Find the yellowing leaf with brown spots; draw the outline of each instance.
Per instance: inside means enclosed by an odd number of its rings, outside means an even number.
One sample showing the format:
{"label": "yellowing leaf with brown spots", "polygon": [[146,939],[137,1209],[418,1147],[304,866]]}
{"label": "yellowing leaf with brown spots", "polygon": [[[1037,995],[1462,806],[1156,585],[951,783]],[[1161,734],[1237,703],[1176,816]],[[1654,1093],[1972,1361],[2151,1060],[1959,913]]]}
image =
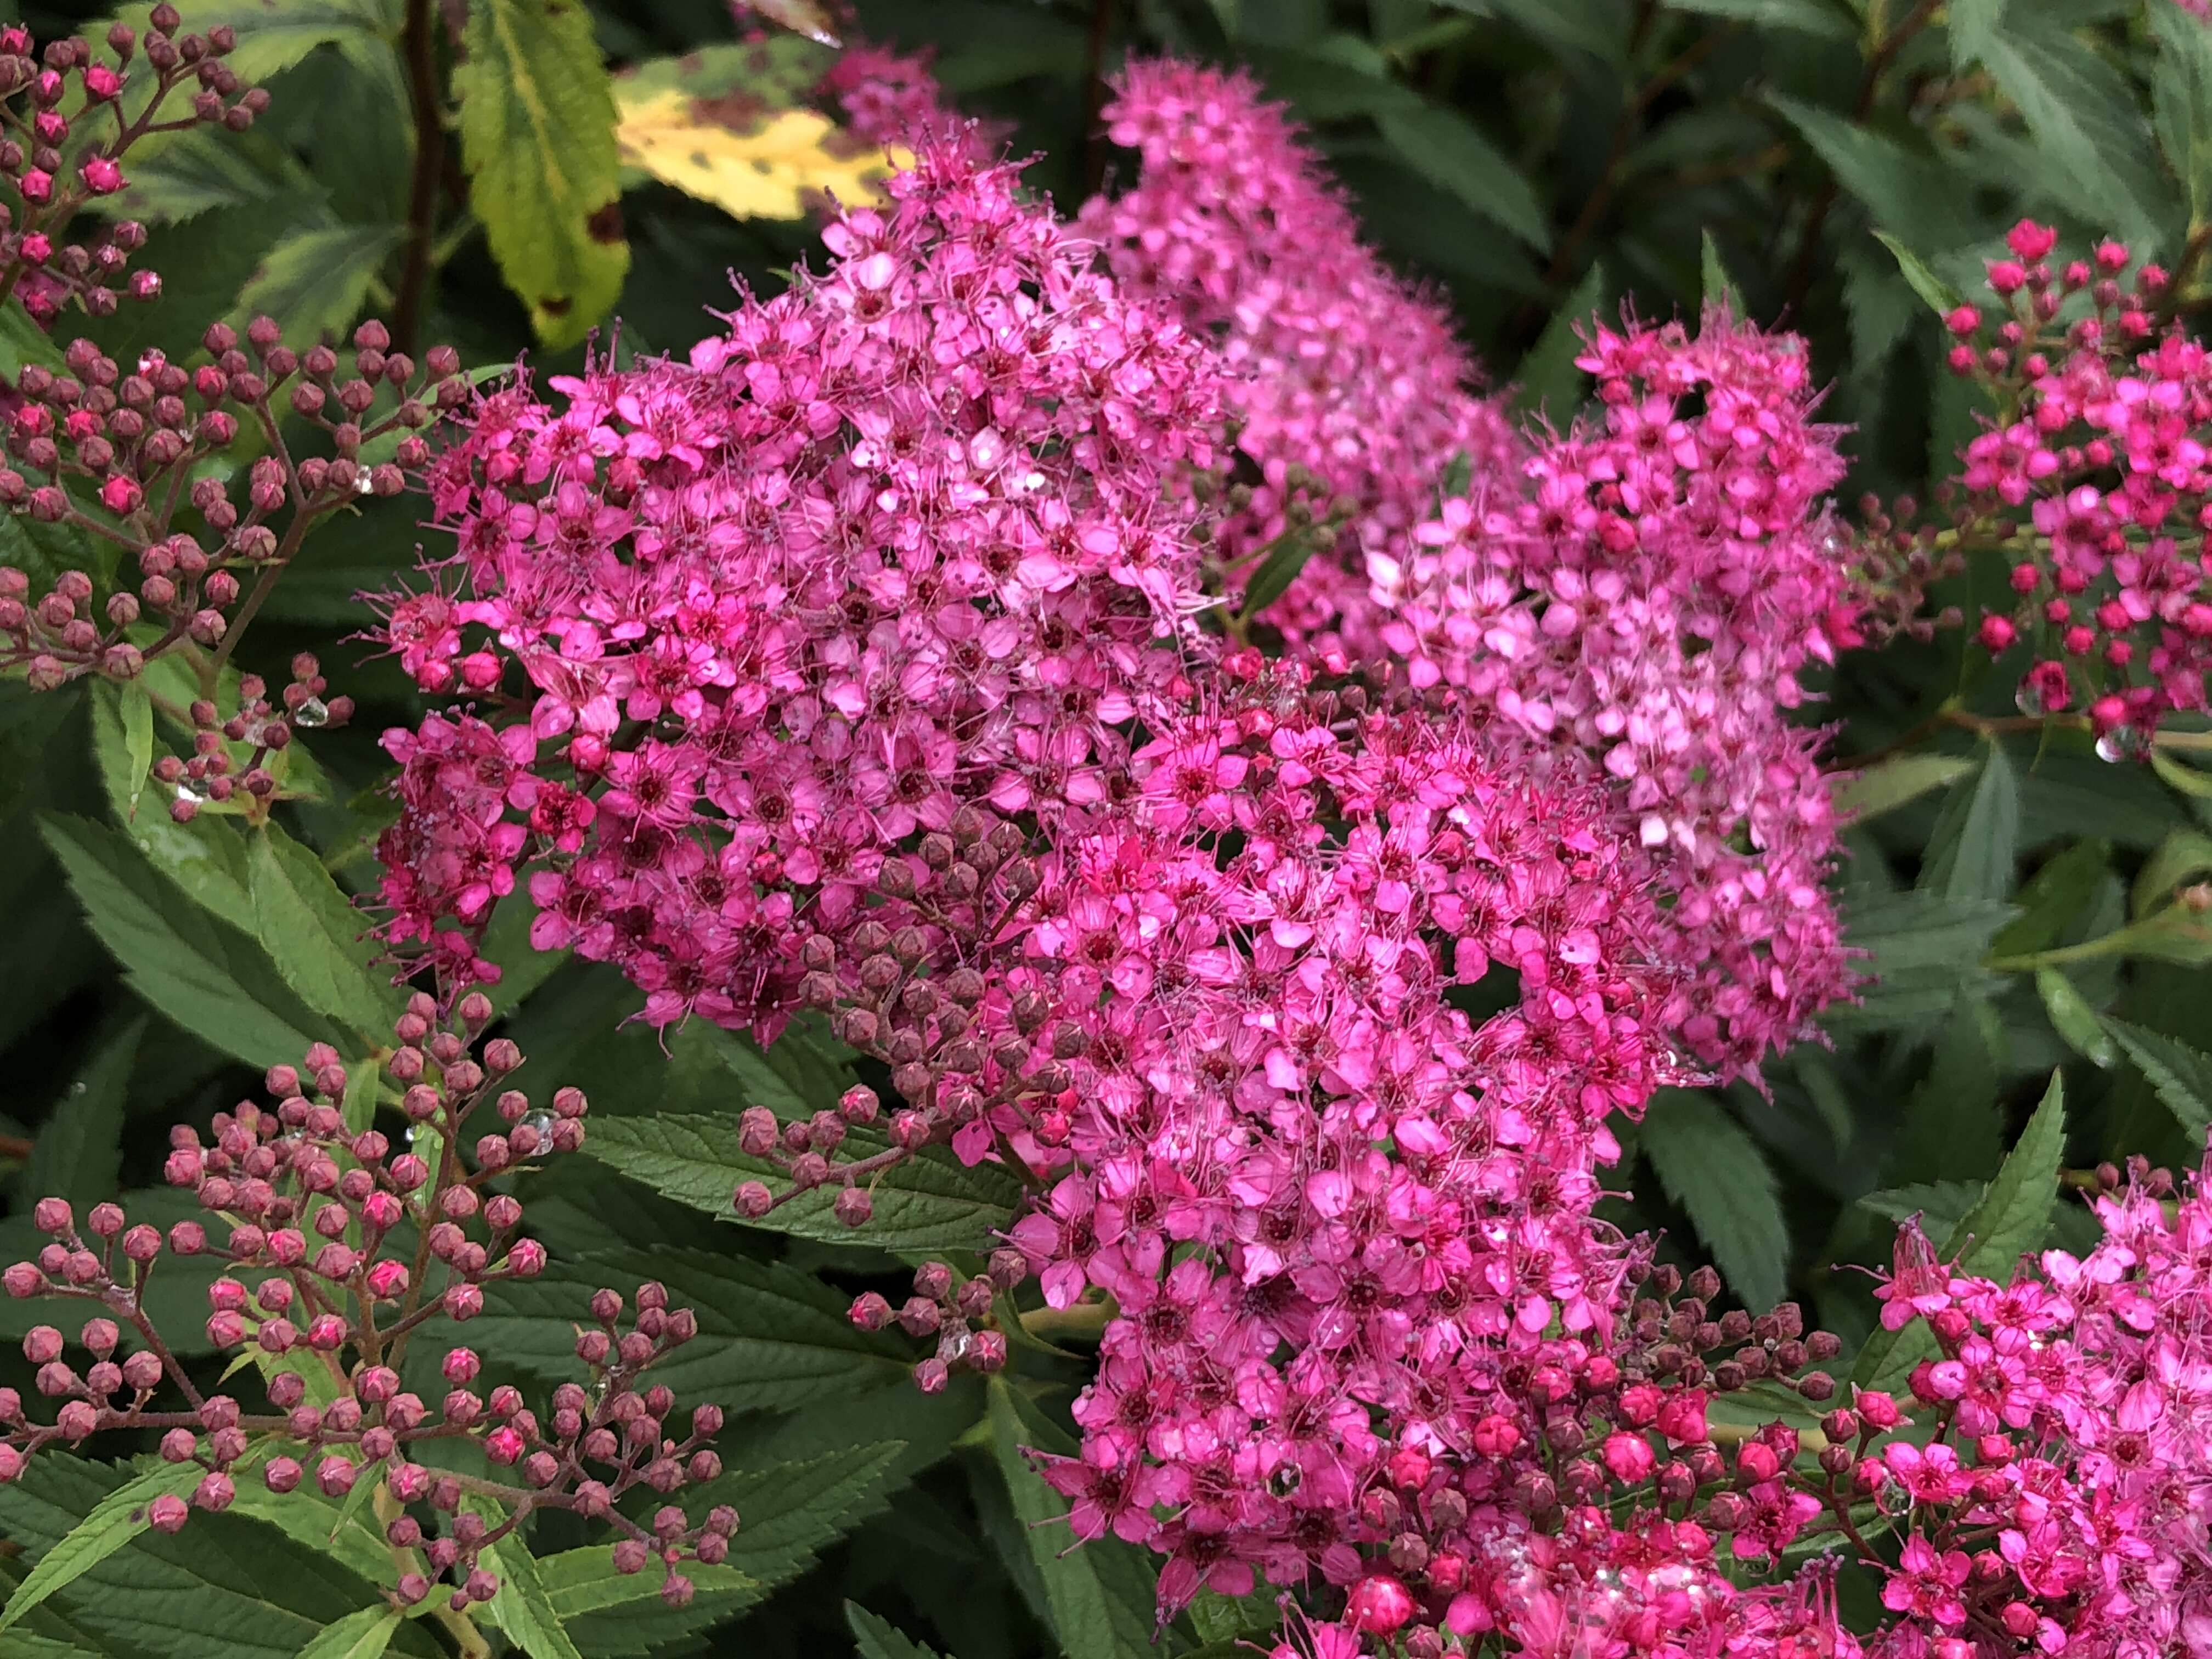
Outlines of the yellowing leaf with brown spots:
{"label": "yellowing leaf with brown spots", "polygon": [[638,97],[617,82],[617,141],[623,161],[738,217],[795,219],[804,216],[811,193],[829,192],[848,205],[880,198],[879,183],[904,158],[859,143],[816,111],[799,108],[761,112],[738,100],[700,98],[679,89],[656,90]]}

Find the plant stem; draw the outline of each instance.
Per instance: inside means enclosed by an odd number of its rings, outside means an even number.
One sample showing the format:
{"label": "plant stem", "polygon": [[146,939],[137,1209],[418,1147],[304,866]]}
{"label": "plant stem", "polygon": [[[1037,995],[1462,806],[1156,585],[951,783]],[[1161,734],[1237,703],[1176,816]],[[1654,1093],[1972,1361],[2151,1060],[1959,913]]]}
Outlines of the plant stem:
{"label": "plant stem", "polygon": [[436,54],[432,0],[408,0],[403,41],[414,114],[415,149],[407,215],[407,240],[401,276],[393,308],[392,333],[398,350],[417,356],[424,303],[433,265],[437,197],[445,152],[445,135]]}

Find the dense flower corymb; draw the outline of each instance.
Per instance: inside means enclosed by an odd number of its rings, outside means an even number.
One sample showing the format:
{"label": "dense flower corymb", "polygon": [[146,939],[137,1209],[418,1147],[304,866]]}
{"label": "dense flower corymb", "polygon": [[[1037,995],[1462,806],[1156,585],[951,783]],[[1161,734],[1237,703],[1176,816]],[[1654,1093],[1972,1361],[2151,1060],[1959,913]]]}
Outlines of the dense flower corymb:
{"label": "dense flower corymb", "polygon": [[1432,509],[1438,483],[1456,459],[1479,477],[1509,467],[1520,446],[1498,403],[1478,394],[1474,368],[1439,303],[1399,279],[1359,238],[1357,217],[1280,105],[1266,102],[1250,76],[1170,60],[1131,64],[1104,113],[1114,142],[1138,151],[1142,171],[1129,190],[1086,203],[1077,223],[1104,243],[1108,265],[1128,291],[1158,297],[1217,342],[1241,425],[1237,447],[1259,474],[1249,507],[1221,526],[1218,558],[1239,580],[1277,538],[1300,528],[1293,468],[1323,503],[1340,499],[1354,509],[1335,546],[1324,546],[1267,617],[1311,654],[1340,647],[1359,659],[1381,657],[1366,563],[1377,554],[1401,559],[1412,528]]}
{"label": "dense flower corymb", "polygon": [[439,588],[392,602],[387,639],[426,690],[482,694],[517,662],[535,689],[528,725],[498,732],[466,712],[392,737],[406,812],[382,844],[395,938],[428,936],[442,916],[476,925],[530,860],[552,856],[529,882],[539,945],[617,963],[651,993],[648,1017],[663,1024],[692,1012],[772,1034],[793,1005],[811,936],[840,937],[870,915],[884,860],[973,804],[1046,819],[1101,805],[1130,719],[1175,693],[1198,641],[1193,507],[1170,487],[1183,469],[1214,463],[1219,380],[1200,343],[1156,309],[1125,302],[1044,205],[1022,202],[1012,167],[980,167],[962,146],[927,142],[888,212],[849,212],[825,233],[835,263],[772,301],[749,300],[683,364],[662,362],[562,382],[559,409],[517,386],[488,397],[428,478],[434,510],[459,535],[461,595]]}
{"label": "dense flower corymb", "polygon": [[1817,735],[1787,717],[1807,696],[1800,674],[1858,641],[1842,560],[1824,495],[1843,472],[1833,430],[1812,421],[1814,392],[1800,345],[1713,313],[1694,338],[1678,325],[1597,330],[1581,366],[1595,376],[1603,416],[1540,444],[1512,477],[1480,485],[1417,531],[1407,561],[1377,567],[1384,644],[1414,684],[1456,686],[1528,741],[1532,766],[1591,764],[1611,780],[1622,823],[1661,860],[1675,894],[1662,955],[1692,973],[1667,1023],[1701,1062],[1739,1070],[1807,1034],[1814,1014],[1846,991],[1850,977],[1826,880],[1836,855],[1834,810],[1814,757]]}

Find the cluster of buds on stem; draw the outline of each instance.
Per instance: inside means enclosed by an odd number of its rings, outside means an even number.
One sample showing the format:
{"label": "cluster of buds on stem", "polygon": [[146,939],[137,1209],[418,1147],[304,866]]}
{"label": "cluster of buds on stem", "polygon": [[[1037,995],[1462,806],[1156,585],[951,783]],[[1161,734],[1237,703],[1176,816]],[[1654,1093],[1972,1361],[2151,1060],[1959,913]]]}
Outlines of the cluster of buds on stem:
{"label": "cluster of buds on stem", "polygon": [[1002,1249],[993,1254],[988,1275],[963,1279],[944,1261],[926,1263],[915,1273],[913,1295],[895,1310],[879,1292],[866,1292],[853,1302],[848,1316],[855,1328],[873,1333],[896,1323],[909,1338],[936,1338],[935,1352],[915,1365],[915,1382],[925,1395],[942,1392],[954,1374],[964,1372],[988,1375],[1006,1369],[1008,1339],[993,1322],[1001,1293],[1018,1285],[1029,1274],[1026,1263],[1019,1250]]}
{"label": "cluster of buds on stem", "polygon": [[2212,363],[2176,318],[2178,277],[2153,263],[2135,269],[2127,246],[2107,240],[2085,257],[2057,262],[2056,231],[2024,220],[2008,235],[2008,256],[1988,264],[1990,304],[1960,304],[1948,316],[1953,372],[1978,381],[1996,410],[1961,453],[1952,512],[1938,542],[1958,553],[2005,562],[2014,602],[1978,617],[1977,639],[1994,656],[2025,645],[2032,653],[2015,698],[2024,714],[2088,719],[2106,759],[2142,757],[2167,714],[2207,710],[2207,672],[2212,672],[2212,562],[2201,546],[2212,513]]}
{"label": "cluster of buds on stem", "polygon": [[225,719],[211,699],[196,699],[185,712],[194,729],[193,753],[188,758],[166,754],[153,763],[152,777],[173,793],[168,811],[176,823],[190,823],[203,809],[259,817],[273,801],[283,799],[283,760],[297,729],[342,726],[350,718],[353,700],[343,696],[324,700],[328,685],[313,653],[301,653],[293,658],[290,680],[273,702],[260,676],[243,674],[237,684],[237,711]]}
{"label": "cluster of buds on stem", "polygon": [[1935,527],[1921,521],[1919,502],[1909,495],[1887,504],[1870,492],[1859,501],[1860,519],[1845,555],[1852,592],[1862,607],[1856,620],[1865,645],[1875,648],[1901,636],[1922,644],[1931,641],[1938,630],[1960,627],[1965,618],[1959,606],[1947,606],[1932,615],[1927,613],[1928,592],[1936,583],[1963,574],[1967,564],[1955,548],[1942,547]]}
{"label": "cluster of buds on stem", "polygon": [[[268,93],[246,85],[223,61],[236,44],[228,25],[180,34],[181,15],[167,0],[152,9],[144,36],[119,21],[106,31],[105,57],[81,38],[51,41],[40,51],[20,25],[0,30],[0,304],[13,297],[43,325],[73,301],[94,317],[114,313],[120,287],[142,301],[160,295],[160,277],[143,270],[125,279],[124,268],[145,240],[143,227],[125,219],[89,245],[59,241],[78,214],[113,198],[128,185],[120,163],[127,151],[148,135],[210,125],[243,132],[268,105]],[[196,82],[189,114],[178,114],[171,94]],[[133,87],[141,56],[148,84]]]}
{"label": "cluster of buds on stem", "polygon": [[[246,1103],[214,1119],[212,1145],[187,1125],[174,1129],[165,1174],[209,1212],[161,1231],[104,1202],[81,1221],[63,1200],[40,1200],[33,1218],[51,1243],[0,1278],[13,1298],[74,1298],[99,1305],[78,1334],[91,1363],[72,1365],[61,1330],[40,1324],[24,1340],[40,1395],[58,1403],[52,1422],[33,1422],[13,1390],[0,1395],[0,1479],[14,1480],[39,1449],[120,1429],[158,1431],[161,1456],[189,1478],[149,1505],[152,1525],[174,1531],[194,1508],[224,1510],[249,1470],[279,1495],[308,1483],[330,1499],[374,1482],[378,1514],[404,1565],[392,1594],[400,1605],[420,1603],[446,1580],[454,1613],[490,1598],[497,1586],[482,1553],[538,1508],[565,1509],[606,1522],[619,1535],[616,1565],[625,1572],[661,1561],[665,1597],[679,1604],[691,1595],[680,1561],[723,1559],[737,1516],[719,1508],[697,1527],[671,1505],[641,1524],[617,1507],[635,1487],[666,1496],[721,1472],[708,1442],[722,1422],[717,1407],[698,1407],[685,1431],[671,1426],[674,1397],[645,1374],[697,1333],[696,1319],[656,1285],[596,1292],[575,1350],[587,1381],[560,1386],[543,1421],[513,1386],[474,1392],[483,1362],[468,1346],[448,1346],[435,1364],[447,1390],[434,1404],[408,1388],[410,1352],[441,1322],[465,1323],[484,1310],[486,1288],[538,1275],[547,1259],[502,1178],[534,1160],[581,1146],[586,1101],[567,1088],[540,1110],[508,1083],[523,1058],[511,1040],[481,1040],[494,1010],[473,993],[447,1019],[420,994],[394,1024],[395,1048],[367,1091],[326,1045],[266,1076],[273,1106]],[[146,1287],[167,1257],[214,1264],[203,1344],[163,1334],[147,1310]],[[185,1358],[202,1349],[253,1360],[267,1400],[258,1413],[211,1390]],[[428,1441],[473,1443],[484,1471],[416,1462],[411,1449]],[[407,1128],[399,1144],[369,1121],[386,1079]],[[501,1122],[463,1150],[470,1120],[487,1108]]]}
{"label": "cluster of buds on stem", "polygon": [[[95,617],[90,578],[70,571],[35,599],[25,572],[0,567],[0,668],[24,668],[34,689],[48,689],[90,672],[128,680],[154,656],[189,647],[204,654],[204,680],[220,667],[312,528],[325,516],[367,495],[393,496],[404,488],[404,467],[422,465],[428,450],[416,433],[467,393],[451,349],[433,349],[422,371],[374,321],[356,330],[349,375],[328,346],[295,353],[270,319],[256,318],[241,343],[228,325],[211,325],[202,340],[212,360],[191,371],[150,350],[128,371],[83,339],[67,348],[64,374],[27,367],[5,438],[10,464],[0,470],[0,505],[118,545],[137,562],[138,586],[109,595]],[[243,492],[203,471],[204,463],[239,440],[243,428],[264,451],[243,473]],[[301,453],[309,437],[329,455]]]}

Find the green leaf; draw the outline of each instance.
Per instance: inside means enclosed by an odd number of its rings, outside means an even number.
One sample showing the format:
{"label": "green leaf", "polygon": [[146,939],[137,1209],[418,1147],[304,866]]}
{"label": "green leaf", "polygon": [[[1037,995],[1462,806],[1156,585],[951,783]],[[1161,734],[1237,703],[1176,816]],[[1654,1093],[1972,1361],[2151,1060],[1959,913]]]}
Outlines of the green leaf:
{"label": "green leaf", "polygon": [[[1011,1224],[1022,1196],[1018,1182],[1002,1168],[987,1164],[965,1169],[942,1149],[933,1148],[884,1171],[875,1182],[875,1217],[864,1229],[851,1229],[836,1221],[831,1210],[835,1193],[827,1188],[788,1200],[754,1225],[807,1239],[868,1245],[893,1252],[978,1248]],[[677,1201],[730,1220],[732,1191],[743,1180],[778,1178],[774,1167],[738,1152],[735,1117],[678,1115],[654,1118],[613,1118],[594,1122],[585,1146],[589,1155]],[[848,1147],[858,1156],[871,1143],[849,1135]]]}
{"label": "green leaf", "polygon": [[2016,777],[2001,744],[1985,743],[1982,767],[1971,784],[1962,780],[1953,787],[1936,820],[1917,885],[1923,890],[1952,901],[2002,900],[2012,891],[2014,868],[2019,848],[2020,804]]}
{"label": "green leaf", "polygon": [[1542,415],[1562,431],[1571,422],[1581,404],[1586,378],[1575,362],[1583,353],[1583,336],[1602,302],[1606,293],[1602,263],[1595,263],[1582,281],[1566,298],[1517,369],[1512,405],[1517,413]]}
{"label": "green leaf", "polygon": [[313,852],[272,823],[248,833],[247,875],[258,939],[292,988],[314,1009],[374,1039],[386,1034],[404,1000],[388,976],[370,967],[374,951],[365,937],[370,923],[339,888]]}
{"label": "green leaf", "polygon": [[1981,1197],[1985,1184],[1978,1182],[1945,1181],[1887,1188],[1864,1195],[1856,1200],[1857,1206],[1900,1224],[1917,1217],[1931,1237],[1948,1237]]}
{"label": "green leaf", "polygon": [[2119,1055],[2112,1037],[2106,1031],[2096,1012],[2064,974],[2047,966],[2036,970],[2037,989],[2053,1027],[2071,1048],[2100,1068],[2109,1068]]}
{"label": "green leaf", "polygon": [[323,192],[283,146],[259,133],[240,134],[203,129],[178,135],[150,155],[132,155],[128,169],[129,187],[113,196],[94,198],[87,207],[106,216],[167,225],[186,222],[203,213],[220,209],[295,209],[319,204]]}
{"label": "green leaf", "polygon": [[135,819],[153,764],[153,714],[150,698],[143,684],[134,681],[119,689],[118,710],[123,727],[130,781],[126,819]]}
{"label": "green leaf", "polygon": [[[0,1631],[14,1626],[46,1599],[63,1590],[150,1528],[145,1509],[155,1498],[164,1496],[190,1497],[205,1473],[198,1463],[160,1464],[106,1494],[53,1546],[41,1553],[28,1576],[16,1587],[0,1613]],[[251,1454],[236,1467],[241,1478],[260,1460],[258,1455]]]}
{"label": "green leaf", "polygon": [[586,9],[556,0],[478,0],[468,9],[465,59],[452,77],[461,104],[459,125],[472,209],[484,223],[493,253],[508,283],[526,301],[540,340],[554,347],[578,343],[606,313],[620,294],[630,256],[615,210],[620,188],[615,100]]}
{"label": "green leaf", "polygon": [[[1030,1466],[1023,1449],[1066,1450],[1066,1438],[1001,1376],[993,1376],[989,1385],[991,1440],[1017,1516],[1025,1526],[1030,1552],[1041,1575],[1060,1648],[1068,1659],[1127,1659],[1152,1650],[1154,1620],[1149,1583],[1151,1567],[1111,1535],[1073,1547],[1066,1522],[1067,1504]],[[1126,1571],[1133,1560],[1139,1576]]]}
{"label": "green leaf", "polygon": [[1704,307],[1721,307],[1740,319],[1745,313],[1741,295],[1728,273],[1711,230],[1707,227],[1701,234],[1701,298]]}
{"label": "green leaf", "polygon": [[483,1342],[510,1363],[547,1377],[566,1377],[574,1370],[574,1311],[602,1285],[630,1295],[647,1279],[665,1284],[673,1302],[694,1310],[700,1334],[655,1366],[655,1376],[688,1400],[720,1404],[732,1410],[789,1409],[862,1392],[904,1378],[913,1362],[902,1342],[857,1329],[848,1316],[851,1299],[791,1267],[737,1256],[661,1248],[556,1264],[535,1278],[493,1285],[482,1316]]}
{"label": "green leaf", "polygon": [[1551,230],[1544,209],[1526,178],[1479,128],[1453,110],[1422,102],[1379,114],[1376,124],[1385,139],[1413,169],[1484,217],[1508,231],[1540,252],[1550,252]]}
{"label": "green leaf", "polygon": [[2131,892],[2131,910],[2139,919],[2173,902],[2176,890],[2212,871],[2212,837],[2193,829],[2176,830],[2160,843],[2139,871]]}
{"label": "green leaf", "polygon": [[[2050,1228],[2066,1145],[2063,1079],[2055,1072],[2045,1097],[2007,1160],[1972,1209],[1955,1224],[1938,1251],[1943,1261],[1956,1260],[1962,1273],[2002,1279],[2008,1278],[2021,1255],[2040,1245]],[[1925,1322],[1917,1320],[1899,1331],[1877,1330],[1862,1351],[1851,1380],[1861,1388],[1896,1393],[1921,1361],[1938,1352]]]}
{"label": "green leaf", "polygon": [[1288,530],[1267,549],[1237,601],[1239,618],[1249,620],[1261,615],[1286,592],[1321,544],[1322,538],[1317,528]]}
{"label": "green leaf", "polygon": [[[482,1550],[479,1560],[499,1578],[499,1588],[489,1606],[490,1617],[513,1644],[534,1659],[583,1659],[550,1602],[534,1559],[519,1528]],[[464,1507],[482,1516],[495,1530],[506,1518],[498,1503],[488,1498],[471,1497],[464,1499]]]}
{"label": "green leaf", "polygon": [[2148,129],[2126,79],[2060,22],[2027,15],[2027,8],[2015,7],[1997,27],[1954,33],[1954,41],[1965,41],[2020,112],[2034,137],[2037,154],[2046,165],[2040,180],[2087,221],[2108,226],[2133,242],[2157,241],[2166,215],[2157,192],[2158,169],[2151,152]]}
{"label": "green leaf", "polygon": [[381,1659],[403,1617],[398,1609],[387,1606],[368,1607],[331,1625],[300,1650],[299,1659]]}
{"label": "green leaf", "polygon": [[1873,981],[1862,989],[1860,1005],[1833,1009],[1824,1022],[1839,1030],[1909,1027],[1943,1015],[1961,992],[1996,983],[1979,966],[1993,939],[2016,915],[2011,905],[1988,900],[1950,900],[1923,891],[1851,897],[1845,906],[1846,937],[1851,945],[1869,953],[1861,965]]}
{"label": "green leaf", "polygon": [[398,38],[401,24],[400,7],[392,0],[187,0],[179,7],[187,29],[202,32],[221,24],[232,27],[236,38],[236,47],[224,61],[246,82],[260,82],[295,65],[319,46],[335,45],[354,52]]}
{"label": "green leaf", "polygon": [[1940,317],[1947,318],[1965,302],[1957,290],[1933,272],[1923,260],[1892,234],[1877,229],[1873,234],[1896,259],[1900,272],[1916,294]]}
{"label": "green leaf", "polygon": [[909,1638],[890,1624],[848,1600],[843,1604],[847,1621],[854,1636],[860,1659],[939,1659],[933,1650]]}
{"label": "green leaf", "polygon": [[252,929],[252,903],[246,890],[244,844],[235,825],[208,814],[180,825],[167,815],[166,793],[156,785],[142,799],[135,818],[132,815],[133,778],[143,782],[145,774],[136,768],[120,688],[101,680],[90,687],[94,750],[107,799],[117,820],[127,825],[127,839],[160,872],[199,904],[238,927]]}
{"label": "green leaf", "polygon": [[242,321],[264,313],[280,324],[286,341],[300,347],[341,337],[362,313],[380,265],[399,245],[403,232],[392,225],[332,225],[301,228],[287,233],[264,256],[240,294],[233,317]]}
{"label": "green leaf", "polygon": [[1766,101],[1790,123],[1835,176],[1839,186],[1865,207],[1874,221],[1915,248],[1943,252],[1978,240],[1981,228],[1971,214],[1960,211],[1965,185],[1940,162],[1826,109],[1780,94],[1770,94]]}
{"label": "green leaf", "polygon": [[41,819],[42,836],[61,863],[93,931],[123,964],[129,982],[147,1001],[190,1032],[258,1069],[296,1060],[309,1045],[335,1035],[285,987],[276,969],[252,941],[192,907],[119,834],[81,818],[56,814]]}
{"label": "green leaf", "polygon": [[2108,1016],[2102,1018],[2103,1029],[2147,1079],[2160,1099],[2193,1139],[2201,1140],[2208,1127],[2212,1127],[2212,1056],[2164,1034]]}
{"label": "green leaf", "polygon": [[[623,1574],[617,1570],[611,1550],[602,1543],[541,1557],[535,1564],[550,1608],[565,1629],[572,1620],[594,1614],[652,1612],[660,1609],[661,1575],[656,1571]],[[758,1597],[761,1588],[744,1574],[726,1565],[686,1562],[681,1571],[692,1580],[696,1597],[722,1605],[722,1617]],[[586,1651],[597,1651],[587,1643],[578,1643]]]}
{"label": "green leaf", "polygon": [[1682,1207],[1729,1285],[1747,1307],[1763,1310],[1780,1302],[1786,1290],[1789,1236],[1772,1172],[1759,1148],[1744,1127],[1718,1103],[1704,1094],[1670,1089],[1657,1093],[1641,1125],[1638,1146],[1669,1197]]}
{"label": "green leaf", "polygon": [[1936,1035],[1929,1072],[1907,1098],[1896,1136],[1884,1164],[1885,1177],[1893,1182],[1948,1178],[1984,1181],[1994,1175],[2002,1162],[2004,1127],[1999,1101],[2003,1036],[1990,1005],[1978,997],[1960,997]]}
{"label": "green leaf", "polygon": [[2153,79],[2154,126],[2168,164],[2185,186],[2192,228],[2212,219],[2212,34],[2200,20],[2175,5],[2152,7],[2154,29],[2160,46]]}
{"label": "green leaf", "polygon": [[2197,799],[2212,799],[2212,775],[2180,761],[2160,749],[2154,748],[2150,755],[2151,766],[2160,780],[2184,794]]}
{"label": "green leaf", "polygon": [[81,1208],[112,1198],[118,1191],[125,1097],[146,1021],[142,1016],[116,1034],[106,1034],[77,1080],[73,1081],[37,1138],[23,1174],[23,1190],[31,1196],[58,1195]]}
{"label": "green leaf", "polygon": [[1954,757],[1930,754],[1901,754],[1859,771],[1836,775],[1831,786],[1832,800],[1838,814],[1859,824],[1907,804],[1936,789],[1945,787],[1974,769],[1972,762]]}
{"label": "green leaf", "polygon": [[1819,0],[1670,0],[1671,9],[1770,27],[1787,29],[1821,38],[1840,40],[1853,40],[1857,31],[1850,18],[1835,8]]}
{"label": "green leaf", "polygon": [[2110,848],[2100,840],[2080,842],[2045,861],[2016,896],[2022,914],[1992,941],[1992,953],[2000,957],[2041,951],[2053,946],[2081,916],[2110,878]]}

